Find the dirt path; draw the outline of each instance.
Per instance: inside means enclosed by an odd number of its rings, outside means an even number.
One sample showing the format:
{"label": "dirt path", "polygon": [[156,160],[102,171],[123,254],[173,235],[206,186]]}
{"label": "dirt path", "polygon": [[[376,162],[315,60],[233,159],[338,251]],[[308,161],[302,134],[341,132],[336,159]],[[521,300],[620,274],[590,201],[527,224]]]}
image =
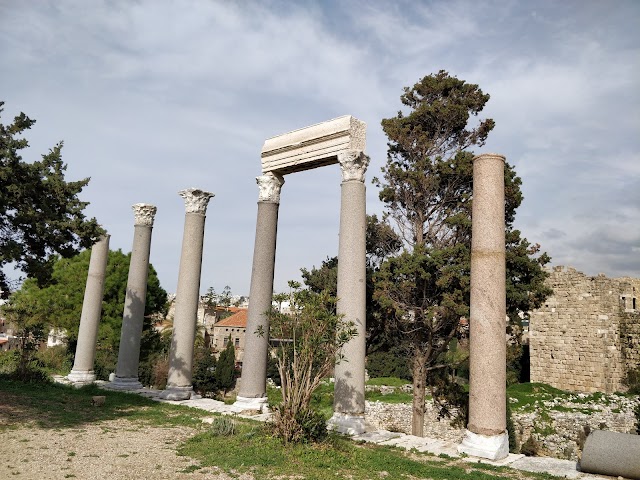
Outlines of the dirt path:
{"label": "dirt path", "polygon": [[[75,429],[56,429],[27,426],[0,428],[0,442],[2,453],[0,468],[0,478],[31,479],[38,480],[75,478],[85,480],[102,479],[205,479],[226,480],[232,477],[210,468],[199,469],[195,460],[177,455],[176,448],[181,442],[197,432],[194,428],[182,427],[158,427],[142,426],[131,421],[119,419],[96,423]],[[250,479],[249,475],[234,478]]]}

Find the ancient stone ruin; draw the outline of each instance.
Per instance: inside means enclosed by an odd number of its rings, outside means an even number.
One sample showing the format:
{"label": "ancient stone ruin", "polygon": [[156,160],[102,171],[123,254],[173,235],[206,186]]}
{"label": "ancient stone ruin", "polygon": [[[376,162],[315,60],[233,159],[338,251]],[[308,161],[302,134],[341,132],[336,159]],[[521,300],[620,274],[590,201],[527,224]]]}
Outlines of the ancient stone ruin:
{"label": "ancient stone ruin", "polygon": [[370,159],[364,154],[366,139],[366,124],[351,116],[345,116],[280,135],[266,140],[262,149],[262,175],[257,178],[259,188],[258,213],[255,241],[243,369],[239,393],[234,406],[237,410],[263,410],[266,406],[266,376],[268,344],[268,335],[257,335],[259,331],[269,332],[269,319],[265,313],[271,308],[275,261],[277,222],[281,188],[284,183],[284,175],[328,165],[339,164],[342,170],[337,312],[354,323],[358,335],[344,346],[344,354],[349,360],[336,366],[334,417],[330,420],[336,430],[345,433],[364,433],[364,416],[366,316],[366,261],[365,257],[366,203],[364,176]]}
{"label": "ancient stone ruin", "polygon": [[556,266],[552,268],[547,283],[554,291],[541,308],[531,313],[529,331],[531,382],[542,382],[563,390],[578,392],[601,392],[610,393],[626,390],[625,378],[629,370],[640,368],[640,312],[637,298],[640,291],[640,279],[627,278],[611,279],[601,274],[592,278],[570,267]]}

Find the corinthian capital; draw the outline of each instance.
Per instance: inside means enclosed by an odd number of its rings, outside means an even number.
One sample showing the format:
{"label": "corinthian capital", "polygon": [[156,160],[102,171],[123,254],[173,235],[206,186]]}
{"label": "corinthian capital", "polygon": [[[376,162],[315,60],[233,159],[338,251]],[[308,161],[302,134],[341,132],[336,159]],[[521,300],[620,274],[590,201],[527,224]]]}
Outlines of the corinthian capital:
{"label": "corinthian capital", "polygon": [[266,202],[279,203],[281,187],[285,182],[283,177],[272,172],[267,173],[257,177],[256,180],[259,187],[259,201]]}
{"label": "corinthian capital", "polygon": [[369,163],[370,159],[362,150],[348,150],[338,154],[338,161],[339,161],[342,173],[342,180],[345,182],[355,180],[362,182],[364,182],[364,176]]}
{"label": "corinthian capital", "polygon": [[209,200],[215,196],[213,193],[194,188],[190,188],[177,192],[185,200],[185,205],[186,213],[193,213],[203,215],[205,215]]}
{"label": "corinthian capital", "polygon": [[134,212],[134,225],[148,226],[152,227],[154,222],[154,218],[157,210],[156,206],[149,204],[142,203],[131,205]]}

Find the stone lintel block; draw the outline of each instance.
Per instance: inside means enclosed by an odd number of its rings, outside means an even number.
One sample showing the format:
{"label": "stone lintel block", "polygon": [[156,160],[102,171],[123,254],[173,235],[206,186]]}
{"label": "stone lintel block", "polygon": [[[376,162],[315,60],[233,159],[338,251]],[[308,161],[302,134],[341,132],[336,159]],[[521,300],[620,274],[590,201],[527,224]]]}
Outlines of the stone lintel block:
{"label": "stone lintel block", "polygon": [[263,173],[272,172],[282,175],[338,163],[338,154],[350,150],[365,150],[366,142],[366,124],[352,116],[347,115],[267,139],[264,144],[261,153]]}

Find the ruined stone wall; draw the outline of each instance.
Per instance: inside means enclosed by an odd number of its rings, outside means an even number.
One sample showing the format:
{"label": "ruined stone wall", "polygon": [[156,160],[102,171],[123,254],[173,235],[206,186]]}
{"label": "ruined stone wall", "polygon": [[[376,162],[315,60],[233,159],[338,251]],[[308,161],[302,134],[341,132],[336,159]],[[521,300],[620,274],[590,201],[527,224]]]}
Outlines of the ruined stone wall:
{"label": "ruined stone wall", "polygon": [[551,271],[546,283],[555,291],[542,308],[531,313],[529,331],[531,381],[545,383],[560,389],[578,392],[594,392],[599,391],[609,393],[626,390],[623,382],[628,368],[636,368],[640,363],[640,330],[637,298],[640,291],[640,279],[611,279],[601,274],[592,278],[572,268],[555,267]]}

